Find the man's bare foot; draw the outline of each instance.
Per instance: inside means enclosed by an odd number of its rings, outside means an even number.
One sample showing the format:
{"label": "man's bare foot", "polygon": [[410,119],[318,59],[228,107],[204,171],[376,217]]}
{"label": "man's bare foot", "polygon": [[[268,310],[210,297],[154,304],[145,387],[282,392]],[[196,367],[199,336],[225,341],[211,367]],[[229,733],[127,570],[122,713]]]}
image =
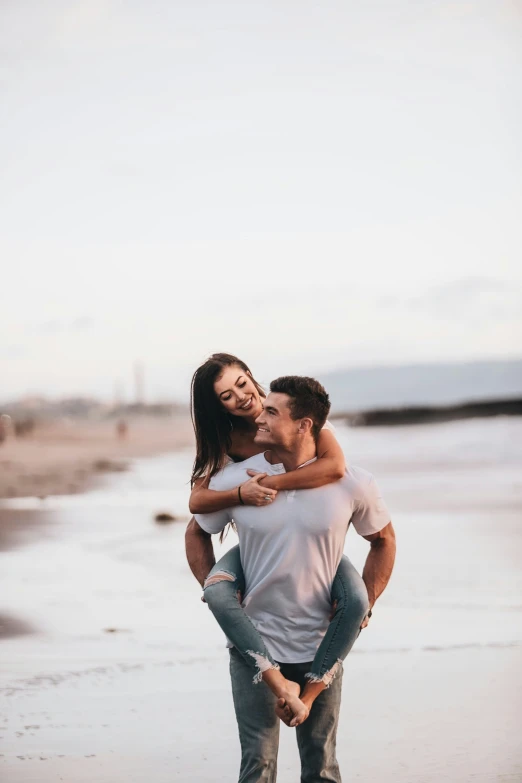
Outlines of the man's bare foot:
{"label": "man's bare foot", "polygon": [[309,708],[299,699],[300,688],[297,682],[287,681],[287,687],[285,693],[277,700],[276,709],[276,713],[281,720],[287,725],[291,727],[296,727],[305,721],[309,715]]}

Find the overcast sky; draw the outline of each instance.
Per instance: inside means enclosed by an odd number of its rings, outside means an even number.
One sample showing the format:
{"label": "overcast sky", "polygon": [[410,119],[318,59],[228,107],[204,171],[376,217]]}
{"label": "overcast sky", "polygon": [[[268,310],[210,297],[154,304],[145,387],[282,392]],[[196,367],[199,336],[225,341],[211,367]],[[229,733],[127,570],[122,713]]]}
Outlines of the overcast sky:
{"label": "overcast sky", "polygon": [[504,1],[356,0],[293,1],[111,0],[3,0],[0,6],[0,112],[1,116],[0,245],[3,272],[0,314],[0,399],[27,393],[113,395],[115,387],[131,398],[133,362],[144,362],[147,398],[184,397],[191,372],[211,351],[238,353],[263,381],[283,372],[312,373],[341,366],[519,356],[522,343],[522,184],[522,3]]}

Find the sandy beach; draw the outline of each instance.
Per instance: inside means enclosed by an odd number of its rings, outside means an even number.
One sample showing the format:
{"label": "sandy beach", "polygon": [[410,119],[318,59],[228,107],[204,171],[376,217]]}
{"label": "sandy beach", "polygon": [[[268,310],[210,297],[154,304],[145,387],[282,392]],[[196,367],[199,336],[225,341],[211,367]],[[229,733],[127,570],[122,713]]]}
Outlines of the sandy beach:
{"label": "sandy beach", "polygon": [[[0,766],[8,783],[64,781],[109,783],[184,780],[206,783],[237,780],[239,748],[225,661],[182,664],[166,660],[148,664],[129,658],[112,665],[96,662],[90,669],[60,677],[48,675],[24,684],[24,693],[10,692],[8,700],[16,703],[16,713],[2,725],[6,745]],[[520,695],[511,687],[521,667],[518,651],[505,649],[497,651],[477,650],[472,656],[466,651],[354,655],[344,681],[344,705],[340,721],[338,754],[344,781],[426,783],[463,781],[515,783],[521,780],[520,750],[514,735],[520,718]],[[282,726],[278,783],[298,781],[299,762],[293,731]]]}
{"label": "sandy beach", "polygon": [[[0,696],[0,778],[10,783],[102,781],[106,783],[188,780],[205,782],[237,780],[239,753],[224,641],[186,565],[183,546],[192,447],[131,461],[128,472],[108,474],[85,494],[51,496],[45,501],[19,497],[3,501],[0,519],[11,530],[8,548],[1,552],[1,611],[12,627],[1,643]],[[400,783],[513,783],[522,779],[522,760],[518,728],[522,719],[520,574],[522,422],[499,420],[402,429],[338,430],[345,451],[375,474],[391,509],[398,542],[397,564],[391,583],[346,663],[338,751],[344,781]],[[299,764],[293,731],[282,726],[278,783],[297,781]],[[360,569],[366,553],[366,543],[350,531],[345,550]],[[169,507],[182,521],[168,525],[154,524],[154,512]],[[230,536],[222,548],[236,543]]]}
{"label": "sandy beach", "polygon": [[39,423],[32,435],[22,438],[16,438],[12,435],[0,444],[0,498],[34,496],[43,497],[76,493],[84,491],[95,484],[101,475],[125,469],[129,459],[177,450],[193,442],[193,430],[187,411],[176,416],[156,418],[149,416],[136,416],[128,420],[128,431],[124,438],[117,437],[115,421],[56,421]]}

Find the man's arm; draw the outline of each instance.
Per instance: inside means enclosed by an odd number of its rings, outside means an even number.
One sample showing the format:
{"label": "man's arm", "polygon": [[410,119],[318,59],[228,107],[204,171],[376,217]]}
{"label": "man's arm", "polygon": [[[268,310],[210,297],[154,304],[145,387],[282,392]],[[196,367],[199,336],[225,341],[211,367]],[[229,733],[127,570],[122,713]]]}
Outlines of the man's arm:
{"label": "man's arm", "polygon": [[[390,521],[381,531],[363,537],[372,544],[364,566],[362,577],[365,583],[368,593],[370,608],[371,609],[388,584],[394,565],[396,550],[395,532]],[[363,623],[362,627],[368,624],[367,618]]]}
{"label": "man's arm", "polygon": [[[346,465],[344,453],[333,432],[323,428],[320,432],[317,444],[317,460],[296,470],[264,478],[260,482],[261,486],[274,489],[279,491],[284,490],[307,489],[319,487],[339,480],[344,477],[346,470]],[[248,471],[248,475],[252,475],[252,471]]]}
{"label": "man's arm", "polygon": [[186,554],[188,563],[192,572],[202,587],[206,578],[213,567],[215,563],[214,553],[211,539],[211,535],[203,530],[193,517],[187,527],[185,537]]}

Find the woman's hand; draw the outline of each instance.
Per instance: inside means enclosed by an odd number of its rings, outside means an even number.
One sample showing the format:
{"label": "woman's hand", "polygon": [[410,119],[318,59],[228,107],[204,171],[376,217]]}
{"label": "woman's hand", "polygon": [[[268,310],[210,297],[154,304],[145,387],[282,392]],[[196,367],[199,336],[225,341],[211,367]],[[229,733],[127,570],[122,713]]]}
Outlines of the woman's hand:
{"label": "woman's hand", "polygon": [[361,630],[365,628],[369,625],[370,619],[372,615],[372,610],[370,609],[364,619],[360,627]]}
{"label": "woman's hand", "polygon": [[260,480],[266,477],[267,473],[258,473],[249,470],[248,474],[252,476],[248,481],[241,485],[241,499],[245,505],[265,506],[270,504],[275,498],[277,494],[276,490],[267,488],[259,484]]}

